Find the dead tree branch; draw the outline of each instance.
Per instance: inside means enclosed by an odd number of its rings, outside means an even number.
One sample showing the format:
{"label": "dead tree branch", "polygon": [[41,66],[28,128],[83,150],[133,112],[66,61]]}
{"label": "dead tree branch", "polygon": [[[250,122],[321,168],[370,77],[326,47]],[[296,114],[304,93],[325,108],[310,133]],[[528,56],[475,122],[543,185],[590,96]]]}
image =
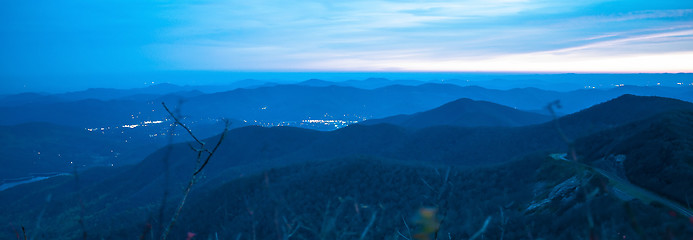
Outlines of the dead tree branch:
{"label": "dead tree branch", "polygon": [[[193,186],[196,181],[196,177],[204,168],[208,163],[211,158],[218,149],[224,138],[228,130],[229,122],[225,120],[225,127],[219,139],[213,149],[211,150],[205,147],[205,143],[195,136],[188,126],[181,122],[177,116],[172,112],[168,108],[165,103],[162,102],[162,104],[165,109],[174,120],[176,122],[173,124],[180,126],[187,131],[190,136],[200,145],[199,148],[190,147],[197,153],[197,161],[195,169],[184,191],[183,196],[175,212],[168,225],[165,229],[161,236],[161,240],[166,240],[169,234],[171,229],[179,216]],[[198,167],[199,164],[202,158],[203,153],[208,153],[202,165]]]}

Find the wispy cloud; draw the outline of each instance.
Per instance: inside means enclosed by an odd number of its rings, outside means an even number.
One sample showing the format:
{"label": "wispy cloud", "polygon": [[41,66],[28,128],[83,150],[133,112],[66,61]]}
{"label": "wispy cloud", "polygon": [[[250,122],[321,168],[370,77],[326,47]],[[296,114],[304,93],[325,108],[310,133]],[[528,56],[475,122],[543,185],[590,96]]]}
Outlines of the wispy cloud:
{"label": "wispy cloud", "polygon": [[651,10],[621,13],[611,15],[603,16],[597,16],[585,17],[591,19],[596,22],[606,22],[629,21],[637,20],[654,19],[658,19],[677,18],[688,17],[693,16],[693,9],[677,9],[673,10]]}
{"label": "wispy cloud", "polygon": [[[262,0],[255,2],[209,2],[204,4],[182,5],[174,16],[185,16],[176,20],[181,23],[170,28],[171,39],[158,50],[163,56],[179,66],[212,66],[216,69],[245,69],[368,70],[399,69],[406,70],[427,69],[421,66],[435,64],[446,67],[444,71],[473,70],[453,64],[442,64],[470,61],[489,61],[493,59],[515,59],[519,61],[532,61],[533,57],[522,60],[518,56],[552,56],[552,61],[567,55],[598,59],[606,56],[627,56],[647,54],[660,54],[693,50],[689,34],[692,26],[686,25],[693,17],[693,9],[638,9],[625,12],[604,10],[598,13],[588,9],[604,1],[565,2],[526,0],[485,1],[479,0],[455,1],[344,1],[340,2],[318,1],[301,1],[289,4],[273,0]],[[190,62],[168,54],[174,48],[186,52],[185,56],[208,56],[203,64]],[[513,68],[509,62],[495,67],[500,71]],[[245,65],[234,58],[245,59]]]}
{"label": "wispy cloud", "polygon": [[[637,54],[643,52],[651,52],[655,51],[660,53],[686,51],[693,51],[693,26],[689,26],[687,30],[669,31],[658,33],[632,36],[628,36],[623,38],[611,40],[606,40],[579,46],[560,49],[544,52],[551,54],[559,54],[583,52],[591,51],[596,55],[607,53],[611,54],[615,51],[619,51],[623,54]],[[644,45],[650,46],[650,48],[638,48],[638,51],[632,51],[635,46],[642,46]],[[608,37],[616,37],[619,35],[613,34]]]}
{"label": "wispy cloud", "polygon": [[0,19],[4,24],[0,31],[0,45],[8,60],[0,61],[2,71],[26,71],[38,65],[47,71],[78,71],[115,68],[141,71],[167,69],[264,70],[429,70],[460,71],[489,70],[506,71],[522,66],[565,66],[565,71],[570,71],[574,59],[604,63],[602,59],[682,54],[693,50],[690,33],[693,29],[693,6],[685,1],[665,0],[660,1],[612,0],[561,1],[547,0],[365,0],[343,1],[313,0],[294,1],[266,0],[241,1],[237,0],[169,1],[153,2],[127,1],[83,2],[69,0],[64,3],[33,4],[14,2],[0,12]]}

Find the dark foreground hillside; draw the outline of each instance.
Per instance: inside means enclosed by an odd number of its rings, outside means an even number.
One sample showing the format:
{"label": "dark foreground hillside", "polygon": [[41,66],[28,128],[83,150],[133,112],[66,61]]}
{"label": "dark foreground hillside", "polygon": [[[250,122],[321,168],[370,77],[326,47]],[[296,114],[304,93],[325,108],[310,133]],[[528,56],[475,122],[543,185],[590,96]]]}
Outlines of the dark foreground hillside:
{"label": "dark foreground hillside", "polygon": [[[545,239],[586,238],[592,235],[605,239],[642,237],[655,239],[667,236],[681,237],[693,234],[693,228],[685,218],[669,216],[667,209],[647,206],[637,201],[620,201],[601,186],[603,179],[586,177],[587,173],[540,156],[532,156],[520,161],[489,168],[473,169],[451,169],[444,167],[427,167],[390,163],[372,159],[360,159],[352,161],[312,164],[269,171],[246,179],[234,181],[195,198],[181,220],[178,236],[188,231],[197,231],[202,235],[249,238],[254,235],[259,239],[283,238],[295,230],[295,238],[320,239],[356,238],[362,234],[370,221],[375,221],[367,233],[368,239],[404,239],[397,231],[406,236],[425,233],[426,220],[440,222],[439,239],[468,239],[483,228],[484,222],[489,219],[488,226],[483,234],[487,239],[518,239],[532,236]],[[422,209],[432,209],[436,214],[431,220],[423,216]],[[551,200],[547,205],[531,209],[544,198]]]}
{"label": "dark foreground hillside", "polygon": [[[186,239],[189,232],[196,234],[196,239],[268,239],[299,239],[355,239],[363,235],[365,239],[404,239],[419,235],[430,235],[432,240],[436,232],[427,230],[430,224],[439,224],[438,239],[469,239],[479,231],[485,239],[561,239],[597,237],[601,239],[661,239],[670,236],[677,239],[693,234],[693,226],[687,218],[675,215],[667,208],[643,204],[639,200],[620,200],[605,184],[606,180],[568,163],[562,162],[537,154],[518,161],[497,166],[471,169],[399,163],[369,158],[349,159],[304,164],[271,170],[229,182],[213,189],[200,190],[191,198],[172,232],[171,239]],[[149,238],[158,234],[158,211],[153,208],[139,208],[127,217],[98,224],[87,223],[86,233],[95,238],[120,239]],[[65,236],[54,232],[43,232],[48,239],[74,239],[83,233],[78,229]],[[168,209],[164,219],[168,219],[173,209]]]}

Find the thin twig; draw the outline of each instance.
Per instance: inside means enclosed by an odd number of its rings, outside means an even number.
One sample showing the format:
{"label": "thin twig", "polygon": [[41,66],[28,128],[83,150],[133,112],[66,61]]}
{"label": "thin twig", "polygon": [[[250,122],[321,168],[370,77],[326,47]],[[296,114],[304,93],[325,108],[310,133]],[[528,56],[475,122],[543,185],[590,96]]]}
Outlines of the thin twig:
{"label": "thin twig", "polygon": [[433,191],[437,191],[424,179],[422,178],[424,177],[419,176],[421,177],[419,177],[422,182],[430,189]]}
{"label": "thin twig", "polygon": [[500,213],[500,226],[499,226],[501,231],[501,235],[499,239],[502,240],[504,239],[505,232],[507,223],[508,223],[508,218],[506,218],[504,214],[503,209],[502,207],[499,207]]}
{"label": "thin twig", "polygon": [[223,132],[221,135],[219,140],[215,146],[209,154],[202,165],[193,175],[197,175],[199,172],[203,170],[205,166],[206,166],[213,155],[218,149],[220,145],[224,139],[226,134],[228,130],[229,122],[225,120],[225,127]]}
{"label": "thin twig", "polygon": [[193,134],[191,130],[176,117],[174,113],[170,111],[163,101],[162,104],[165,109],[174,120],[176,125],[178,125],[185,129],[194,140],[201,145],[199,149],[190,146],[193,150],[197,152],[197,164],[199,164],[202,157],[203,152],[208,154],[203,164],[198,168],[196,165],[196,169],[193,173],[184,191],[183,196],[167,227],[165,229],[161,236],[161,240],[166,240],[169,234],[171,229],[179,216],[193,186],[196,181],[196,177],[204,168],[208,163],[211,158],[218,149],[225,136],[228,131],[229,122],[225,120],[225,127],[215,147],[211,151],[205,147],[205,143],[201,141]]}
{"label": "thin twig", "polygon": [[372,226],[375,220],[377,215],[377,211],[373,212],[371,219],[369,223],[364,230],[361,235],[360,238],[362,240],[364,239],[369,230]]}
{"label": "thin twig", "polygon": [[405,236],[398,230],[397,229],[397,233],[400,234],[398,235],[407,240],[409,240],[411,239]]}
{"label": "thin twig", "polygon": [[481,229],[474,234],[470,239],[471,240],[473,240],[482,235],[486,230],[492,218],[491,216],[488,216],[485,221]]}
{"label": "thin twig", "polygon": [[193,185],[194,185],[195,180],[194,175],[189,182],[184,192],[183,198],[182,198],[180,203],[175,212],[174,215],[170,221],[169,224],[164,231],[164,232],[161,239],[163,240],[167,239],[168,236],[170,232],[171,227],[172,228],[181,212],[182,209],[191,190]]}
{"label": "thin twig", "polygon": [[404,223],[408,233],[409,238],[407,239],[411,239],[412,238],[411,231],[404,217],[405,216],[401,216],[402,219]]}
{"label": "thin twig", "polygon": [[301,228],[302,228],[302,226],[301,222],[298,222],[296,227],[293,230],[293,231],[288,234],[284,239],[288,240],[289,239]]}
{"label": "thin twig", "polygon": [[177,124],[184,128],[193,139],[198,143],[203,146],[205,145],[205,143],[198,139],[187,126],[182,123],[169,109],[163,101],[162,104],[165,109],[174,120],[176,124]]}

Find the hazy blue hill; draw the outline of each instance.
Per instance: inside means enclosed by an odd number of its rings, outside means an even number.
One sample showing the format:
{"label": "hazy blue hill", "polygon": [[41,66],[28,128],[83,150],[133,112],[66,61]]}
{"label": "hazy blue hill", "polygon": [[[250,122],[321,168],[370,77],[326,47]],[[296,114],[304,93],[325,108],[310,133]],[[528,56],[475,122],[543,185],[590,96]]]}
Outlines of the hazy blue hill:
{"label": "hazy blue hill", "polygon": [[490,126],[505,126],[509,127],[536,124],[548,121],[550,117],[543,115],[521,111],[519,110],[485,101],[476,101],[464,98],[443,105],[434,109],[409,115],[400,115],[379,119],[368,120],[359,124],[371,125],[381,123],[388,123],[409,128],[423,128],[438,125],[445,125],[465,127]]}
{"label": "hazy blue hill", "polygon": [[338,85],[338,83],[336,82],[327,81],[318,79],[310,79],[308,80],[296,83],[296,85],[308,86],[319,87],[325,87],[329,86]]}
{"label": "hazy blue hill", "polygon": [[[534,88],[503,90],[496,90],[470,86],[464,87],[448,84],[435,84],[429,83],[416,86],[393,85],[369,90],[351,87],[336,86],[318,87],[295,85],[278,85],[205,94],[198,92],[178,92],[162,95],[139,95],[132,91],[125,97],[106,101],[95,99],[60,102],[34,102],[18,105],[0,107],[0,125],[9,125],[40,121],[79,127],[100,127],[133,124],[146,120],[160,120],[164,118],[160,102],[165,101],[174,109],[183,98],[182,113],[190,117],[191,121],[206,121],[224,118],[230,118],[251,121],[255,120],[268,122],[297,121],[308,119],[327,119],[358,120],[380,118],[402,114],[411,114],[428,110],[460,98],[467,98],[479,101],[487,101],[522,110],[529,110],[542,114],[547,113],[543,110],[549,102],[560,100],[563,106],[559,113],[571,113],[619,96],[624,92],[632,91],[625,87],[604,90],[594,89],[569,92],[546,91]],[[647,95],[657,95],[692,100],[693,96],[684,95],[691,91],[686,87],[671,88],[665,87],[645,87],[632,90]]]}
{"label": "hazy blue hill", "polygon": [[[558,151],[566,149],[567,145],[563,141],[558,133],[554,121],[541,124],[522,127],[483,127],[471,128],[444,126],[438,126],[422,129],[404,137],[396,138],[395,143],[401,143],[396,149],[383,157],[421,161],[443,162],[449,164],[463,164],[467,165],[484,164],[507,161],[515,157],[538,151]],[[684,110],[689,111],[693,110],[693,103],[672,99],[656,97],[642,97],[630,95],[620,97],[597,105],[588,109],[558,119],[561,129],[572,139],[578,138],[623,124],[648,118],[665,112]]]}
{"label": "hazy blue hill", "polygon": [[570,137],[578,136],[585,131],[599,130],[614,127],[629,122],[646,119],[655,115],[672,111],[689,111],[693,110],[693,103],[675,99],[661,97],[647,96],[639,96],[628,94],[621,96],[570,115],[565,116],[559,120],[559,123],[566,126],[566,132],[570,134]]}
{"label": "hazy blue hill", "polygon": [[295,85],[279,85],[272,87],[264,87],[253,89],[237,89],[232,91],[205,95],[189,99],[184,106],[188,111],[190,115],[207,117],[232,116],[240,119],[273,121],[290,120],[297,120],[313,118],[323,119],[324,115],[339,116],[346,114],[357,114],[367,112],[368,108],[363,105],[369,102],[377,102],[373,97],[366,94],[366,90],[347,87],[332,86],[328,87],[311,87]]}
{"label": "hazy blue hill", "polygon": [[[140,121],[145,120],[158,120],[163,119],[164,115],[158,105],[144,103],[136,101],[120,101],[116,100],[108,101],[104,101],[92,99],[78,101],[54,103],[28,104],[19,106],[5,107],[0,109],[4,117],[0,120],[0,124],[8,125],[40,121],[69,126],[84,128],[115,126],[119,126],[125,124],[135,124]],[[158,111],[151,113],[155,107]],[[138,116],[138,119],[134,119],[133,115]],[[140,115],[143,119],[139,119]]]}
{"label": "hazy blue hill", "polygon": [[158,102],[165,101],[175,101],[184,100],[188,98],[199,96],[204,94],[206,94],[202,92],[197,90],[192,90],[188,91],[180,91],[164,94],[140,94],[125,96],[127,97],[118,98],[118,100],[131,101],[139,101],[143,102],[148,101],[154,101]]}
{"label": "hazy blue hill", "polygon": [[420,85],[425,83],[424,81],[412,80],[392,80],[384,78],[370,78],[363,80],[348,80],[340,83],[349,86],[366,89],[374,89],[383,87],[391,85],[402,85],[415,86]]}
{"label": "hazy blue hill", "polygon": [[63,98],[75,101],[89,99],[107,100],[111,100],[121,98],[129,95],[142,94],[144,93],[137,90],[111,89],[113,88],[91,88],[82,91],[70,92],[58,95]]}
{"label": "hazy blue hill", "polygon": [[88,99],[111,100],[137,95],[163,95],[177,92],[190,91],[187,87],[185,87],[167,83],[163,83],[141,88],[125,89],[101,88],[92,88],[81,91],[70,92],[62,94],[55,94],[62,98],[75,101]]}
{"label": "hazy blue hill", "polygon": [[110,165],[112,163],[118,164],[134,162],[129,154],[123,155],[118,159],[117,155],[131,150],[124,144],[112,139],[91,133],[83,129],[62,126],[46,123],[29,123],[12,126],[0,126],[0,152],[2,152],[0,174],[0,179],[9,179],[29,176],[33,173],[72,172],[75,168],[83,170],[84,166],[90,167]]}
{"label": "hazy blue hill", "polygon": [[394,85],[417,86],[427,83],[423,81],[411,80],[392,80],[384,78],[369,78],[364,80],[357,80],[335,81],[328,81],[317,79],[311,79],[297,83],[297,85],[319,87],[333,86],[352,87],[362,89],[366,89],[370,90],[389,86]]}
{"label": "hazy blue hill", "polygon": [[[16,106],[28,104],[37,104],[35,103],[45,104],[61,102],[72,102],[92,99],[104,101],[115,100],[134,100],[145,101],[155,99],[167,95],[176,95],[186,97],[191,97],[203,94],[197,87],[180,86],[166,83],[162,83],[142,88],[125,89],[103,88],[92,88],[85,90],[55,94],[41,93],[26,93],[14,94],[0,97],[0,106]],[[198,87],[205,89],[214,87]]]}
{"label": "hazy blue hill", "polygon": [[65,99],[52,95],[48,94],[32,93],[22,93],[18,94],[8,95],[0,97],[0,107],[6,107],[23,105],[27,104],[44,103],[56,102],[65,101]]}

